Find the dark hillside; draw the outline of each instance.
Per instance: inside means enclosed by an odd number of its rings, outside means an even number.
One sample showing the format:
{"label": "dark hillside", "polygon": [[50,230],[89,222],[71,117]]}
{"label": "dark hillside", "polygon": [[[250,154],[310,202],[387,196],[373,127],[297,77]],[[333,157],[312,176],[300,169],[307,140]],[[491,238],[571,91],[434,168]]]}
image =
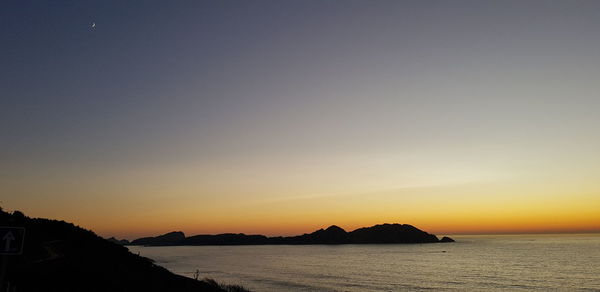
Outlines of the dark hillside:
{"label": "dark hillside", "polygon": [[[11,214],[0,211],[0,226],[17,226],[26,228],[23,254],[18,256],[6,256],[9,265],[6,280],[20,292],[39,291],[62,291],[66,292],[75,291],[162,291],[229,291],[222,288],[213,281],[199,281],[174,274],[155,264],[149,259],[133,254],[125,247],[101,238],[92,232],[63,221],[28,218],[18,211]],[[242,291],[230,286],[230,291]]]}

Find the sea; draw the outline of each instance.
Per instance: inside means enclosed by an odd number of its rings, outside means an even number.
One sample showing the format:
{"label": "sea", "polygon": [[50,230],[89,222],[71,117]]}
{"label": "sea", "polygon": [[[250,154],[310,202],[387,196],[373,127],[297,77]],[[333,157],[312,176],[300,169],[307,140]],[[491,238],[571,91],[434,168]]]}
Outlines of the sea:
{"label": "sea", "polygon": [[266,291],[518,291],[600,291],[600,234],[571,234],[567,235],[459,235],[451,236],[457,241],[453,243],[330,245],[266,245],[244,246],[187,246],[153,247],[129,246],[131,251],[152,259],[158,264],[175,273],[191,277],[197,272],[200,278],[212,278],[221,283],[240,285],[255,292]]}

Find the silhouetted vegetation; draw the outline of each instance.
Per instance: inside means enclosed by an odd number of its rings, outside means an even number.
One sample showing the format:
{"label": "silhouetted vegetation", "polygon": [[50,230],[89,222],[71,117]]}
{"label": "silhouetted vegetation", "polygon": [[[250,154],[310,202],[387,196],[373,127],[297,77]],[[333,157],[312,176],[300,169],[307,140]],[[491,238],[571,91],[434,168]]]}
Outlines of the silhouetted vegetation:
{"label": "silhouetted vegetation", "polygon": [[23,213],[17,211],[10,214],[0,210],[0,226],[14,226],[25,227],[24,254],[17,256],[7,256],[8,266],[7,281],[20,292],[40,291],[104,291],[162,291],[248,291],[240,286],[231,286],[219,284],[214,281],[200,281],[174,274],[164,268],[154,264],[152,260],[131,253],[127,248],[104,239],[89,231],[69,223],[61,221],[26,217]]}
{"label": "silhouetted vegetation", "polygon": [[447,237],[440,240],[434,235],[421,230],[411,225],[405,224],[383,224],[370,227],[360,228],[351,232],[347,232],[343,229],[335,225],[331,226],[326,229],[321,229],[309,234],[287,237],[267,237],[263,235],[246,235],[241,233],[237,234],[230,233],[214,235],[199,235],[187,237],[181,232],[173,232],[163,235],[155,237],[148,237],[137,239],[131,242],[132,245],[150,245],[154,246],[169,245],[266,245],[270,244],[274,245],[281,244],[299,245],[304,244],[374,244],[397,243],[426,243],[451,242],[455,241]]}
{"label": "silhouetted vegetation", "polygon": [[248,290],[242,286],[238,285],[233,285],[220,283],[210,278],[204,278],[203,281],[214,287],[216,287],[225,291],[230,292],[248,292]]}

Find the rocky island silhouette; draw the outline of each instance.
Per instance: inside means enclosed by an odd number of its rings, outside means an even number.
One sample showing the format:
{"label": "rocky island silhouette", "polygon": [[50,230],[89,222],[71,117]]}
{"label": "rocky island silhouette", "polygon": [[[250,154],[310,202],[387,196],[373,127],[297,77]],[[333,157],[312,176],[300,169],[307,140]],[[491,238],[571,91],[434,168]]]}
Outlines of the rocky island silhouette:
{"label": "rocky island silhouette", "polygon": [[353,231],[349,232],[335,225],[333,225],[325,229],[320,229],[312,233],[288,237],[269,237],[262,235],[248,235],[241,233],[228,233],[213,235],[198,235],[186,237],[184,233],[180,231],[176,231],[153,237],[145,237],[134,240],[128,244],[133,245],[156,246],[191,245],[281,245],[285,244],[292,245],[321,244],[400,244],[423,243],[454,242],[454,240],[448,237],[444,237],[440,240],[434,235],[421,230],[411,225],[405,224],[388,224],[386,223],[357,229]]}
{"label": "rocky island silhouette", "polygon": [[227,234],[186,236],[183,232],[172,232],[158,236],[141,238],[130,242],[113,238],[105,239],[88,230],[67,222],[40,218],[30,218],[18,211],[10,213],[3,211],[0,207],[0,226],[25,228],[24,252],[20,255],[3,257],[3,263],[7,268],[4,277],[0,281],[4,286],[20,292],[41,291],[186,291],[194,292],[213,291],[243,292],[248,290],[240,286],[221,284],[211,279],[199,280],[177,275],[156,264],[150,259],[131,253],[124,245],[170,246],[181,245],[264,245],[337,244],[400,243],[422,243],[453,242],[448,236],[440,239],[411,225],[403,224],[384,224],[358,229],[348,232],[336,225],[307,234],[288,237],[268,237],[263,235]]}

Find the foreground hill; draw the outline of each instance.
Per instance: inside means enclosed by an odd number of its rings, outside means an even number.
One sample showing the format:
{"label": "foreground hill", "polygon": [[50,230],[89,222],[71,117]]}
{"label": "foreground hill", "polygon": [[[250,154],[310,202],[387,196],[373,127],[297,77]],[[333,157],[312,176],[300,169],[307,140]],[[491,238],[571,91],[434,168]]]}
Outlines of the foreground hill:
{"label": "foreground hill", "polygon": [[17,226],[26,228],[23,255],[4,257],[9,261],[6,280],[18,292],[41,291],[104,291],[184,291],[197,292],[246,291],[237,286],[223,286],[211,281],[200,281],[173,274],[164,268],[154,264],[151,260],[131,253],[127,248],[113,242],[103,239],[92,232],[63,221],[28,218],[18,211],[10,214],[0,210],[0,226]]}
{"label": "foreground hill", "polygon": [[187,237],[181,232],[173,232],[155,237],[148,237],[137,239],[131,242],[131,245],[148,245],[152,246],[171,245],[257,245],[280,244],[371,244],[398,243],[423,243],[454,242],[451,238],[445,237],[440,240],[434,235],[421,230],[411,225],[405,224],[383,224],[370,227],[360,228],[348,233],[343,229],[334,225],[327,228],[318,230],[312,233],[289,237],[269,237],[262,235],[255,235],[235,234],[231,233],[214,235],[199,235]]}

